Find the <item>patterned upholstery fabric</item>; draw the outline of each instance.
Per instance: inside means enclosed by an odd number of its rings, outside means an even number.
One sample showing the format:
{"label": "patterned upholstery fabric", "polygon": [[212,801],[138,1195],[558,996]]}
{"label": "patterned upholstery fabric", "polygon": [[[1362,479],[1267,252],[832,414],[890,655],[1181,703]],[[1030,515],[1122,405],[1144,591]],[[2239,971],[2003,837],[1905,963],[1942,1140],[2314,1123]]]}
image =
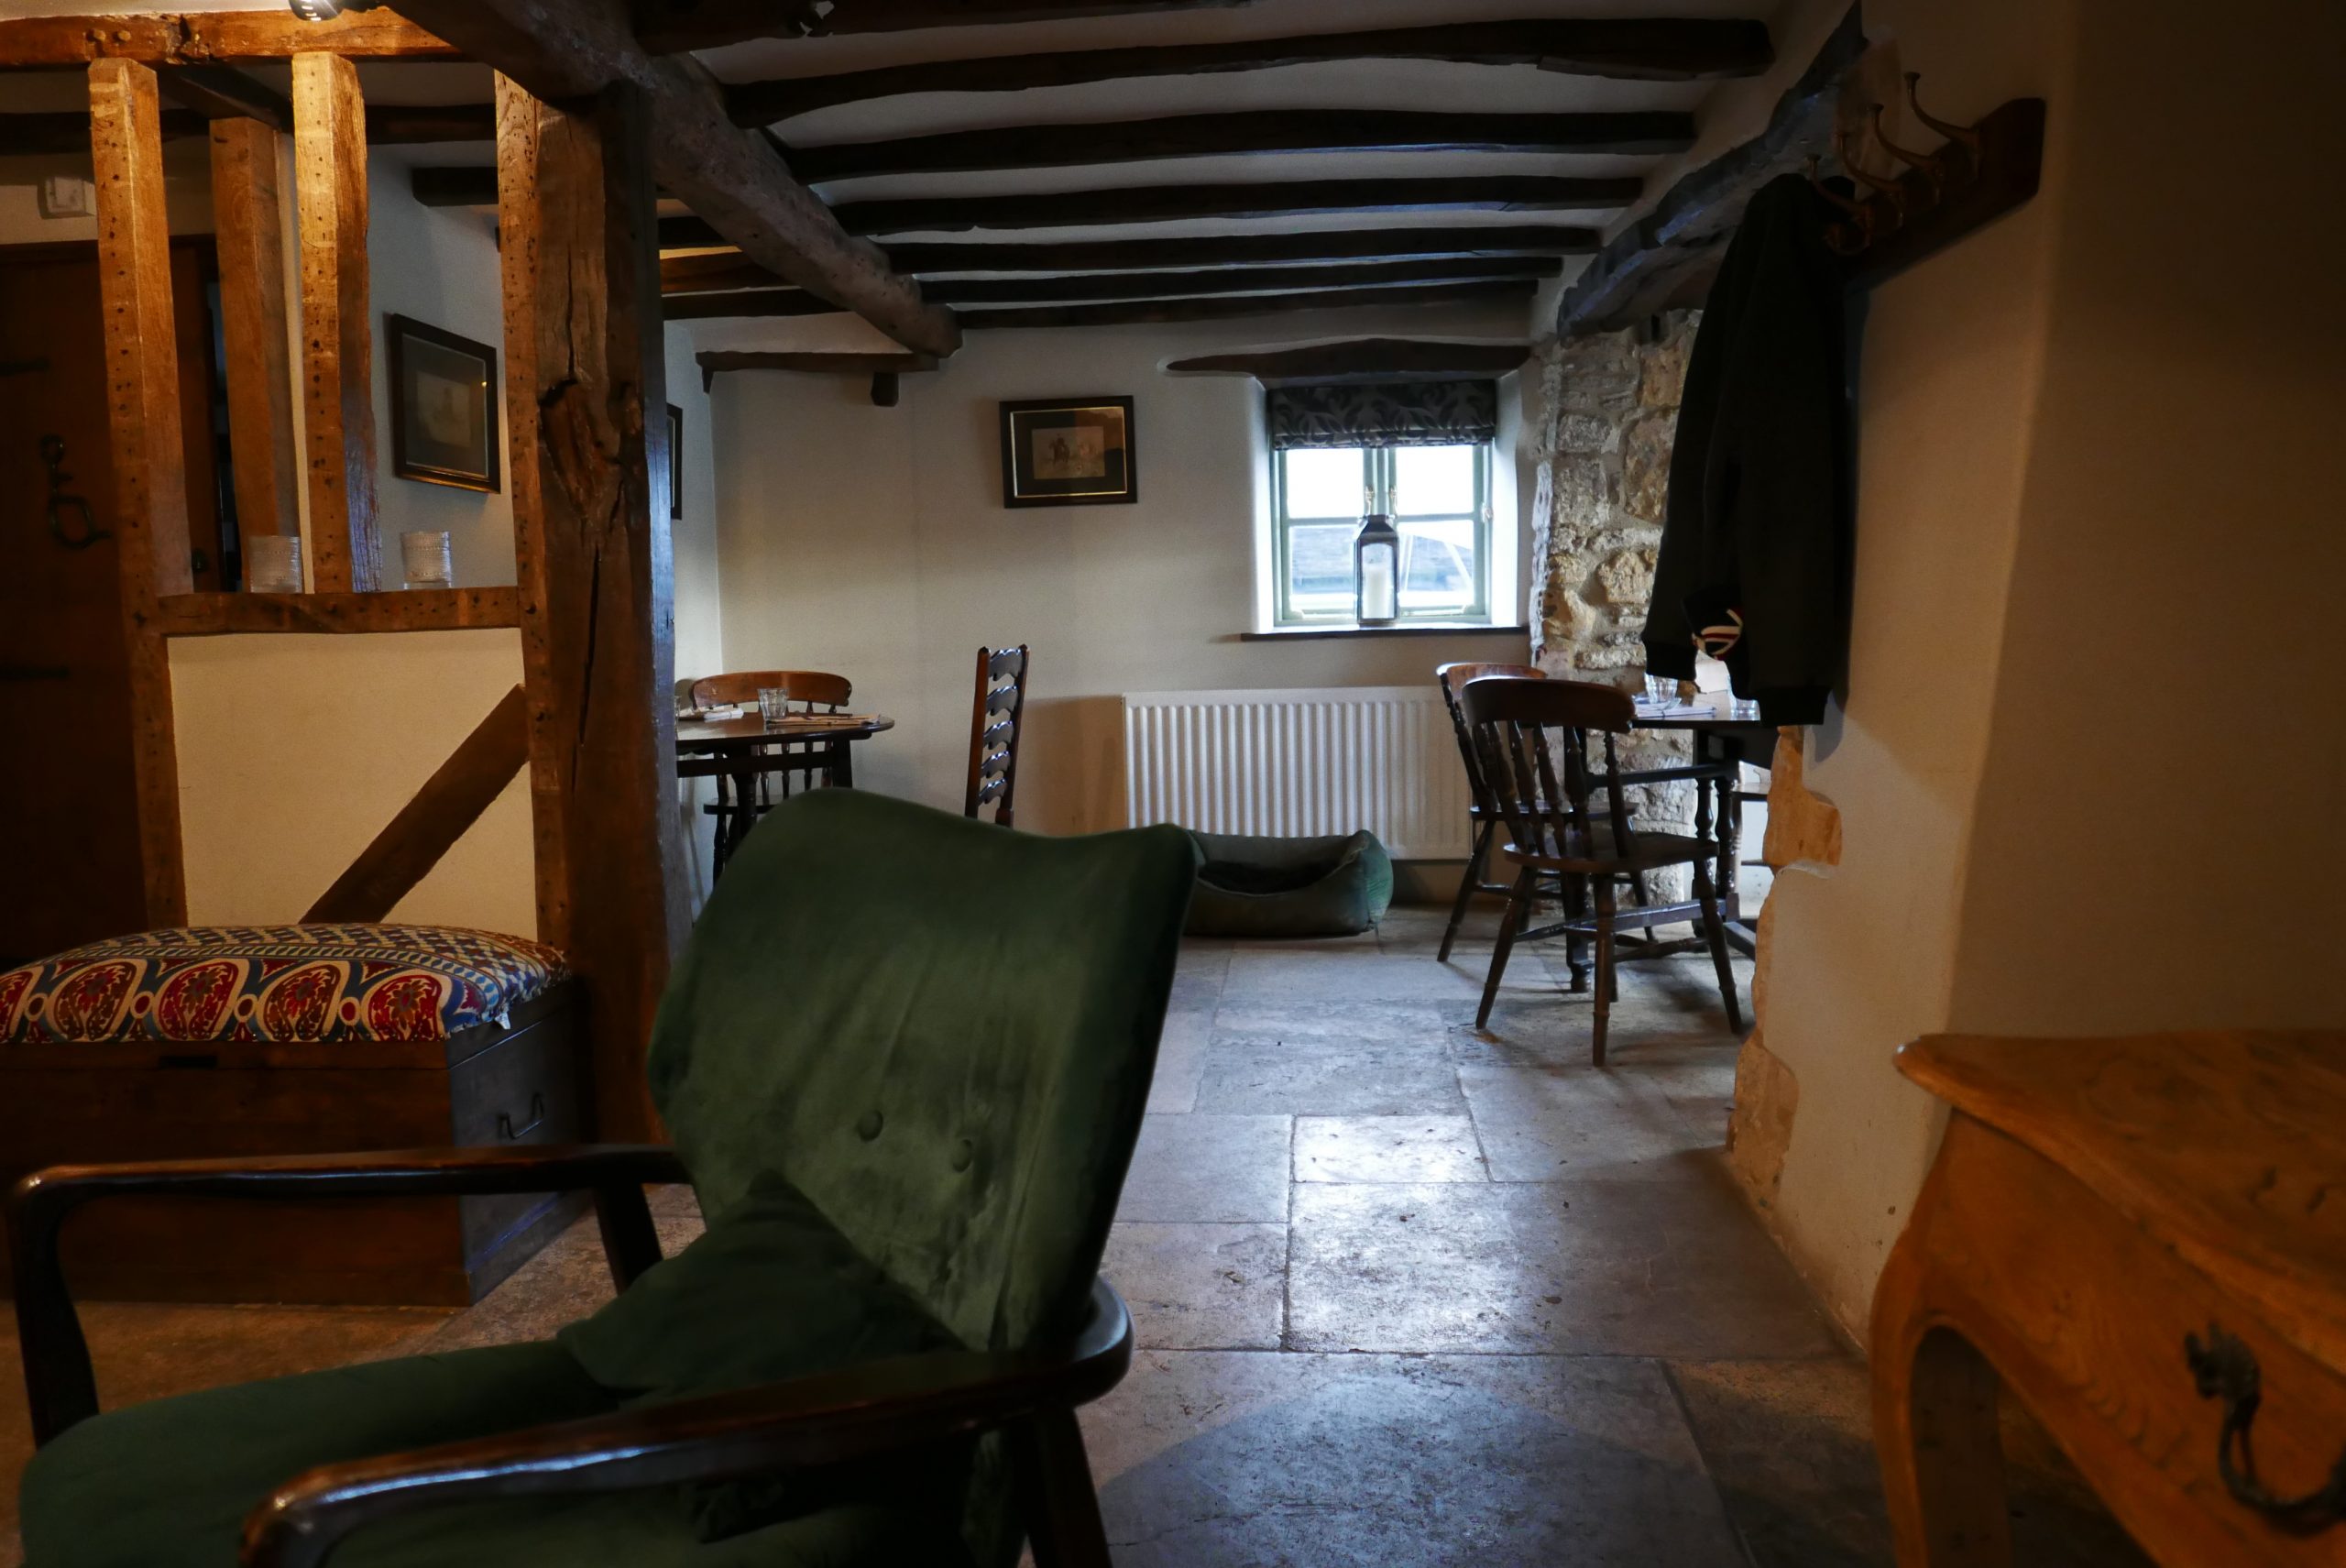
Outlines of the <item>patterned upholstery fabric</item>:
{"label": "patterned upholstery fabric", "polygon": [[170,928],[99,941],[0,975],[0,1041],[80,1042],[179,1041],[313,1042],[442,1040],[486,1022],[503,1022],[513,1009],[568,977],[566,960],[554,949],[518,938],[464,928],[375,924]]}

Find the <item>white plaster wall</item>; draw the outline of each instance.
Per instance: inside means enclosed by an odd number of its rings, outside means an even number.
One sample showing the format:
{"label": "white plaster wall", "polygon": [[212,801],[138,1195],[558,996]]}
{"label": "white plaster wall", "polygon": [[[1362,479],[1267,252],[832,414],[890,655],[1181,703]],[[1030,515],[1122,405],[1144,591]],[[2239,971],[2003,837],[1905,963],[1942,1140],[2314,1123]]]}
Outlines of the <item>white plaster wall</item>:
{"label": "white plaster wall", "polygon": [[[1859,461],[1854,594],[1847,692],[1826,725],[1811,730],[1808,785],[1840,808],[1845,841],[1838,869],[1776,878],[1765,1042],[1799,1080],[1800,1102],[1775,1212],[1781,1240],[1838,1321],[1861,1336],[1876,1277],[1934,1151],[1942,1117],[1934,1100],[1896,1073],[1892,1054],[1902,1041],[1947,1026],[1977,794],[1989,744],[2003,621],[2043,358],[2060,203],[2069,174],[2062,119],[2055,115],[2042,191],[2032,203],[1872,293],[1858,376]],[[2016,0],[1938,16],[1924,0],[1879,0],[1867,13],[1879,30],[1895,28],[1907,64],[1926,70],[1936,113],[1971,119],[2012,95],[2057,95],[2071,55],[2067,5]]]}
{"label": "white plaster wall", "polygon": [[[1264,467],[1258,388],[1250,378],[1162,376],[1164,360],[1254,345],[1376,334],[1503,337],[1520,329],[1519,307],[1354,313],[1176,325],[976,334],[939,372],[904,376],[899,407],[872,407],[866,378],[735,371],[719,377],[716,397],[724,665],[730,668],[814,667],[849,675],[858,708],[889,713],[898,727],[858,749],[858,784],[956,810],[962,801],[974,652],[981,643],[1031,643],[1035,668],[1019,797],[1021,825],[1052,832],[1111,827],[1123,822],[1119,693],[1139,690],[1399,684],[1422,680],[1448,658],[1523,658],[1523,633],[1272,642],[1240,641],[1255,623],[1255,521]],[[1135,397],[1140,501],[1129,506],[1008,510],[1001,504],[997,403],[1001,399],[1127,393]]]}
{"label": "white plaster wall", "polygon": [[[1861,1335],[1875,1278],[1934,1151],[1944,1112],[1894,1071],[1896,1046],[1934,1029],[2056,1036],[2221,1025],[2330,1025],[2346,1022],[2329,978],[2346,925],[2332,903],[2291,893],[2346,861],[2346,752],[2319,684],[2336,664],[2326,607],[2346,562],[2327,455],[2345,411],[2346,313],[2332,285],[2346,247],[2335,205],[2305,200],[2346,153],[2341,127],[2307,114],[2346,40],[2346,17],[2267,2],[2210,28],[2153,20],[2118,0],[2001,0],[1953,14],[1918,0],[1873,0],[1869,21],[1895,38],[1935,109],[1967,118],[2025,93],[2050,101],[2045,186],[2032,204],[1876,291],[1864,352],[1856,606],[1848,700],[1836,724],[1814,732],[1809,784],[1840,807],[1845,836],[1839,869],[1778,879],[1766,1042],[1799,1080],[1800,1102],[1773,1221],[1837,1319]],[[2251,253],[2176,227],[2176,191],[2217,180],[2262,224]],[[2280,29],[2294,38],[2285,60],[2254,44]],[[2286,918],[2256,919],[2279,895]]]}
{"label": "white plaster wall", "polygon": [[488,345],[499,351],[498,391],[500,432],[504,371],[501,286],[493,214],[472,209],[424,207],[411,195],[410,167],[436,150],[374,146],[368,155],[370,312],[374,333],[373,378],[378,462],[378,519],[385,586],[396,588],[400,581],[400,533],[410,531],[448,531],[458,587],[511,584],[516,578],[510,485],[502,479],[498,492],[483,492],[397,476],[393,471],[392,399],[385,323],[388,314],[399,313]]}
{"label": "white plaster wall", "polygon": [[[519,630],[502,629],[373,635],[247,635],[173,640],[170,650],[189,916],[198,925],[297,921],[522,675]],[[513,783],[390,916],[395,920],[469,926],[528,936],[537,930],[526,772]]]}
{"label": "white plaster wall", "polygon": [[[672,521],[675,669],[683,676],[723,668],[722,614],[718,544],[718,496],[714,466],[715,438],[710,398],[702,389],[693,340],[684,324],[667,326],[664,335],[667,400],[683,410],[683,516]],[[699,807],[714,798],[714,780],[679,781],[678,807],[689,859],[696,908],[709,890],[713,863],[713,822]]]}

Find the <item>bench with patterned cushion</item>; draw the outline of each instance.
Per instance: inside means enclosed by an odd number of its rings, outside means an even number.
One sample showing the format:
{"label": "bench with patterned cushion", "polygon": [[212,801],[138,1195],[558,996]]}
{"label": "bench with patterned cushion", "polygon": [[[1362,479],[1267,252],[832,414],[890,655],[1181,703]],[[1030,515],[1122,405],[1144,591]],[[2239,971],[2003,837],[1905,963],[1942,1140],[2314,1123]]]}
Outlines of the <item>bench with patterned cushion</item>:
{"label": "bench with patterned cushion", "polygon": [[[574,984],[561,953],[521,938],[451,927],[320,924],[175,928],[107,938],[0,974],[0,1175],[61,1163],[575,1140],[584,1129]],[[578,1201],[527,1196],[253,1210],[246,1204],[120,1202],[95,1206],[66,1231],[69,1280],[83,1295],[159,1299],[466,1303],[535,1252],[578,1209]]]}

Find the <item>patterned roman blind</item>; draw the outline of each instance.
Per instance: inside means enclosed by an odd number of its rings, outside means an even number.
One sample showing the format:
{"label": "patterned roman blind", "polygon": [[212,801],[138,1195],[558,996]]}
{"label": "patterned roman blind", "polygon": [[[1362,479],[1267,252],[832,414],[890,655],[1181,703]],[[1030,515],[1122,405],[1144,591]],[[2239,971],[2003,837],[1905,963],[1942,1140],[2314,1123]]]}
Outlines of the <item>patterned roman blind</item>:
{"label": "patterned roman blind", "polygon": [[1364,446],[1446,445],[1491,441],[1496,433],[1497,385],[1489,379],[1329,384],[1272,388],[1266,396],[1269,440],[1274,450]]}

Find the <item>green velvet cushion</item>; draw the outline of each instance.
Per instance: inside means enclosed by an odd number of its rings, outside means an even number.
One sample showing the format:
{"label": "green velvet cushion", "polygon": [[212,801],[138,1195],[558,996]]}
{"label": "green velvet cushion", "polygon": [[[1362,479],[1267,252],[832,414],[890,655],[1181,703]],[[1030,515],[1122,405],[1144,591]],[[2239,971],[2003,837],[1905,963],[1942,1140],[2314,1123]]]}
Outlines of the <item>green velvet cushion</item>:
{"label": "green velvet cushion", "polygon": [[1374,833],[1365,830],[1343,836],[1296,837],[1192,834],[1203,861],[1186,929],[1191,936],[1267,938],[1347,935],[1366,930],[1381,920],[1391,902],[1394,882],[1391,859]]}
{"label": "green velvet cushion", "polygon": [[858,1250],[970,1348],[1005,1348],[1070,1332],[1080,1321],[1146,1103],[1194,865],[1188,836],[1169,827],[1064,839],[1022,834],[850,789],[796,796],[764,817],[728,865],[664,994],[649,1053],[652,1092],[713,1224],[770,1168],[787,1178]]}
{"label": "green velvet cushion", "polygon": [[[785,1179],[769,1172],[754,1180],[747,1196],[679,1255],[658,1265],[602,1310],[557,1332],[556,1341],[613,1399],[632,1405],[751,1387],[900,1355],[963,1348],[920,1304],[872,1266]],[[967,1469],[965,1444],[915,1467],[897,1458],[786,1476],[690,1486],[686,1497],[698,1535],[712,1541],[855,1497],[885,1497],[892,1506],[956,1521]]]}

